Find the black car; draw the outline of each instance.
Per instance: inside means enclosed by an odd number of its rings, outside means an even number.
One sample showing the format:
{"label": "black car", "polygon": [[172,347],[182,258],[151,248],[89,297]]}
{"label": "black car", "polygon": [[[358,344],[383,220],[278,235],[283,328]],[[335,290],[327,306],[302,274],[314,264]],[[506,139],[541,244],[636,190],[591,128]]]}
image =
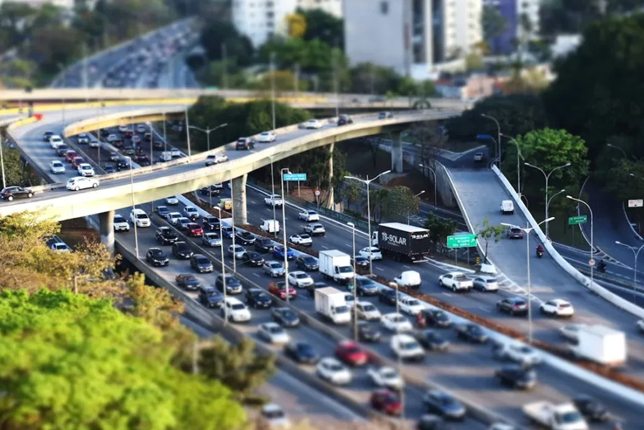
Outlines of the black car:
{"label": "black car", "polygon": [[285,355],[293,360],[299,364],[315,364],[319,361],[320,355],[316,352],[312,346],[305,342],[298,341],[287,344],[284,351]]}
{"label": "black car", "polygon": [[419,315],[419,319],[421,319],[424,321],[424,325],[436,327],[441,328],[446,328],[450,327],[453,323],[449,317],[444,311],[436,309],[422,309]]}
{"label": "black car", "polygon": [[357,292],[356,292],[358,296],[374,296],[378,295],[380,289],[376,283],[368,277],[362,276],[357,276],[356,278]]}
{"label": "black car", "polygon": [[263,265],[265,261],[263,257],[259,253],[255,252],[247,252],[245,253],[244,253],[241,259],[242,261],[251,266],[260,267]]}
{"label": "black car", "polygon": [[374,326],[365,321],[361,321],[357,323],[358,331],[358,337],[360,341],[367,342],[378,342],[381,337],[381,332]]}
{"label": "black car", "polygon": [[100,136],[105,137],[106,137],[110,134],[110,130],[105,128],[101,128],[103,129],[100,129]]}
{"label": "black car", "polygon": [[531,368],[526,368],[519,365],[509,365],[495,371],[495,377],[499,379],[502,384],[518,389],[531,389],[536,385],[537,379],[537,375],[535,370]]}
{"label": "black car", "polygon": [[380,303],[384,303],[388,305],[396,305],[397,298],[397,294],[395,290],[390,288],[381,288],[378,293],[378,300]]}
{"label": "black car", "polygon": [[199,273],[208,273],[214,271],[214,267],[211,261],[205,256],[201,254],[194,254],[190,259],[190,264],[193,269]]}
{"label": "black car", "polygon": [[211,308],[222,308],[224,298],[222,294],[213,287],[207,287],[203,288],[199,288],[198,298],[199,302],[206,307]]}
{"label": "black car", "polygon": [[169,260],[166,254],[159,248],[150,248],[146,254],[146,261],[151,264],[155,267],[166,266],[169,264]]}
{"label": "black car", "polygon": [[[242,294],[242,285],[240,281],[234,276],[230,274],[226,274],[225,277],[226,288],[227,294]],[[215,285],[218,290],[223,292],[224,279],[222,275],[218,274],[216,280]]]}
{"label": "black car", "polygon": [[202,223],[204,231],[206,232],[210,231],[214,231],[218,232],[219,230],[220,224],[220,220],[216,217],[211,215],[207,215],[203,217]]}
{"label": "black car", "polygon": [[356,268],[364,269],[368,269],[370,265],[368,257],[360,256],[356,256],[355,261]]}
{"label": "black car", "polygon": [[66,144],[60,144],[62,145],[58,145],[57,149],[55,151],[57,156],[62,157],[64,157],[66,154],[70,149]]}
{"label": "black car", "polygon": [[418,421],[416,426],[416,430],[449,430],[450,428],[448,424],[440,417],[435,415],[429,414],[424,414]]}
{"label": "black car", "polygon": [[161,217],[165,219],[170,212],[170,210],[165,206],[156,206],[155,208],[155,212]]}
{"label": "black car", "polygon": [[180,259],[186,260],[191,258],[194,253],[190,247],[186,242],[182,241],[177,241],[172,246],[172,251],[173,255]]}
{"label": "black car", "polygon": [[486,343],[489,337],[481,327],[477,325],[470,323],[460,324],[456,326],[457,338],[467,340],[476,343]]}
{"label": "black car", "polygon": [[314,297],[316,289],[321,288],[328,287],[328,284],[327,284],[323,282],[314,282],[316,283],[306,286],[306,290],[308,291],[310,297]]}
{"label": "black car", "polygon": [[236,150],[249,150],[254,149],[255,143],[252,139],[248,138],[241,138],[239,139],[238,139],[235,146]]}
{"label": "black car", "polygon": [[415,333],[415,337],[418,342],[423,348],[428,349],[434,351],[446,351],[450,343],[438,334],[430,330],[426,330]]}
{"label": "black car", "polygon": [[109,174],[114,173],[117,171],[114,165],[108,164],[106,165],[104,165],[103,169],[106,174]]}
{"label": "black car", "polygon": [[130,166],[130,161],[126,159],[122,158],[116,160],[115,166],[117,171],[126,170],[128,170]]}
{"label": "black car", "polygon": [[390,112],[380,112],[378,116],[378,119],[386,119],[393,118],[393,114]]}
{"label": "black car", "polygon": [[576,407],[580,413],[592,421],[598,422],[601,421],[605,421],[609,419],[610,415],[606,407],[601,403],[595,399],[587,395],[581,395],[574,398],[573,400]]}
{"label": "black car", "polygon": [[281,308],[273,308],[271,315],[274,322],[275,322],[285,327],[296,327],[300,324],[300,320],[293,310],[289,308],[283,307]]}
{"label": "black car", "polygon": [[236,242],[239,243],[239,242],[244,246],[250,245],[254,243],[256,239],[256,236],[250,232],[238,230],[236,234]]}
{"label": "black car", "polygon": [[187,290],[194,290],[198,289],[201,285],[200,281],[192,274],[180,274],[175,277],[178,286]]}
{"label": "black car", "polygon": [[254,242],[254,247],[257,252],[264,253],[272,252],[273,248],[274,248],[274,244],[272,240],[267,238],[259,238]]}
{"label": "black car", "polygon": [[269,295],[263,290],[259,288],[252,288],[247,290],[245,296],[247,305],[256,309],[263,309],[268,308],[272,305],[272,301]]}
{"label": "black car", "polygon": [[314,257],[306,255],[301,255],[296,258],[296,266],[301,269],[305,271],[314,271],[319,269],[319,265],[318,260]]}
{"label": "black car", "polygon": [[[157,241],[162,245],[172,245],[178,241],[178,237],[173,230],[166,226],[161,226],[156,230],[156,234],[155,236]],[[174,254],[174,249],[173,252]]]}
{"label": "black car", "polygon": [[55,134],[51,131],[46,131],[43,135],[43,141],[48,142],[49,142],[49,139]]}
{"label": "black car", "polygon": [[13,201],[14,199],[29,198],[33,197],[34,193],[31,189],[24,188],[19,186],[12,186],[3,189],[0,193],[0,197],[5,200],[9,201]]}
{"label": "black car", "polygon": [[349,124],[353,124],[353,120],[350,116],[345,114],[341,114],[338,118],[337,125],[340,126]]}
{"label": "black car", "polygon": [[202,194],[208,196],[214,196],[219,195],[220,191],[221,190],[213,185],[210,186],[201,188],[199,191]]}

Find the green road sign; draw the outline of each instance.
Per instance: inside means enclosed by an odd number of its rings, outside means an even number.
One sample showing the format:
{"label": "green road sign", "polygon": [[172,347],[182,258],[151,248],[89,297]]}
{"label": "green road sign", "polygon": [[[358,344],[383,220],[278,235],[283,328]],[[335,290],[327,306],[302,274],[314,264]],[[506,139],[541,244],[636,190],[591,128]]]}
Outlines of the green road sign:
{"label": "green road sign", "polygon": [[477,244],[476,234],[462,234],[460,235],[453,235],[447,237],[447,248],[454,248],[475,247]]}
{"label": "green road sign", "polygon": [[578,224],[587,223],[587,215],[581,215],[583,216],[569,217],[568,220],[568,224],[571,225],[576,225]]}

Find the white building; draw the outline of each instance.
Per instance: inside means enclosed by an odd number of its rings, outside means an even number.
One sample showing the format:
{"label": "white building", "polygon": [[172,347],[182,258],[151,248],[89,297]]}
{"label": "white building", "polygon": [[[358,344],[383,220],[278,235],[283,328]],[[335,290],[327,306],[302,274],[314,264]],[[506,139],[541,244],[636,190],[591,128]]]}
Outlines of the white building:
{"label": "white building", "polygon": [[401,73],[421,79],[428,78],[440,65],[463,57],[472,51],[473,46],[482,40],[481,18],[482,14],[482,0],[351,0],[345,2],[344,9],[345,35],[345,50],[352,65],[368,62],[387,67],[391,67]]}
{"label": "white building", "polygon": [[0,0],[0,4],[7,2],[27,4],[35,8],[37,8],[45,4],[52,4],[60,7],[65,8],[71,9],[74,5],[74,0]]}
{"label": "white building", "polygon": [[232,0],[232,15],[233,23],[239,32],[247,36],[255,47],[260,46],[274,34],[287,34],[286,16],[294,13],[298,7],[304,9],[322,9],[338,17],[342,16],[342,0]]}

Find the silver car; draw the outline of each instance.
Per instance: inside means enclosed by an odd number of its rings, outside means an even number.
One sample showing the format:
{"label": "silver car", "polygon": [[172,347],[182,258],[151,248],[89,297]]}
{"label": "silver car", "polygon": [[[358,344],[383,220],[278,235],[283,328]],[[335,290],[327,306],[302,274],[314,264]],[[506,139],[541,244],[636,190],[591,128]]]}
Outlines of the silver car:
{"label": "silver car", "polygon": [[212,232],[207,232],[209,233],[205,233],[202,237],[202,243],[205,245],[212,247],[217,247],[221,246],[222,241],[221,240],[217,234]]}
{"label": "silver car", "polygon": [[485,292],[491,292],[498,291],[499,287],[497,279],[493,277],[482,276],[478,276],[473,279],[473,288]]}
{"label": "silver car", "polygon": [[284,276],[285,270],[284,272],[284,267],[282,263],[275,261],[266,261],[263,265],[263,269],[264,273],[272,277],[276,277]]}
{"label": "silver car", "polygon": [[228,248],[228,255],[233,256],[237,259],[241,259],[246,252],[245,248],[240,245],[230,245]]}

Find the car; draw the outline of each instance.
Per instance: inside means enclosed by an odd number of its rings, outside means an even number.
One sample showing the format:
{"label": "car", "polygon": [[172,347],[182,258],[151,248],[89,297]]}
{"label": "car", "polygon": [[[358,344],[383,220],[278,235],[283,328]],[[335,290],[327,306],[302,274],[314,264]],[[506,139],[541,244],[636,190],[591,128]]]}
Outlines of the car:
{"label": "car", "polygon": [[574,309],[570,302],[566,301],[562,299],[553,299],[545,302],[540,305],[540,311],[547,315],[559,317],[564,317],[571,318],[574,314]]}
{"label": "car", "polygon": [[57,160],[54,160],[50,162],[50,169],[51,173],[56,174],[64,174],[66,170],[64,165],[61,161]]}
{"label": "car", "polygon": [[[273,257],[279,259],[283,260],[284,258],[284,248],[283,246],[278,244],[274,246],[273,251]],[[288,260],[290,260],[294,259],[295,255],[292,249],[287,248],[286,252],[286,256]]]}
{"label": "car", "polygon": [[189,218],[185,217],[179,217],[176,221],[176,226],[179,230],[183,231],[187,231],[188,225],[192,223],[192,222]]}
{"label": "car", "polygon": [[195,220],[199,218],[199,212],[196,207],[191,206],[187,206],[183,208],[183,213],[185,217],[189,218],[194,221]]}
{"label": "car", "polygon": [[170,212],[167,216],[166,218],[168,222],[172,225],[176,227],[178,226],[178,220],[183,217],[182,216],[181,213],[177,212]]}
{"label": "car", "polygon": [[357,255],[354,262],[353,258],[351,261],[352,265],[355,264],[356,268],[356,270],[360,270],[367,271],[369,268],[371,263],[368,257],[360,256],[362,255]]}
{"label": "car", "polygon": [[146,261],[151,264],[155,267],[167,266],[169,264],[169,260],[166,254],[159,248],[150,248],[146,254]]}
{"label": "car", "polygon": [[370,403],[377,411],[390,416],[398,416],[402,414],[402,403],[398,394],[397,393],[386,388],[382,388],[374,391],[370,397]]}
{"label": "car", "polygon": [[224,277],[222,274],[218,274],[215,281],[215,287],[220,291],[224,292],[224,281],[226,288],[226,294],[241,294],[243,290],[241,282],[232,274],[226,274]]}
{"label": "car", "polygon": [[398,300],[399,308],[402,313],[406,313],[410,315],[415,315],[419,314],[424,307],[422,303],[418,300],[412,297],[408,296],[403,296]]}
{"label": "car", "polygon": [[314,283],[313,279],[305,272],[301,271],[293,271],[288,274],[288,279],[289,285],[292,285],[298,288],[305,288],[309,285]]}
{"label": "car", "polygon": [[507,214],[514,214],[514,204],[512,200],[503,200],[500,205],[500,211],[502,215]]}
{"label": "car", "polygon": [[287,307],[281,307],[277,308],[273,308],[271,312],[271,317],[273,321],[280,324],[285,327],[289,327],[291,328],[299,326],[300,320],[296,313],[291,309]]}
{"label": "car", "polygon": [[200,193],[207,196],[215,196],[220,194],[220,189],[215,187],[213,186],[215,185],[209,185],[211,186],[204,187],[199,190]]}
{"label": "car", "polygon": [[267,322],[269,323],[260,324],[258,328],[258,337],[272,344],[286,344],[290,342],[290,337],[286,331],[278,324],[273,322]]}
{"label": "car", "polygon": [[182,155],[181,151],[177,148],[171,148],[170,153],[171,157],[174,158],[178,158],[182,156]]}
{"label": "car", "polygon": [[560,327],[559,330],[560,334],[565,338],[573,342],[578,342],[579,338],[579,331],[584,328],[588,327],[587,324],[570,324]]}
{"label": "car", "polygon": [[316,282],[313,284],[306,287],[307,292],[308,292],[310,297],[314,297],[316,289],[328,287],[328,286],[329,285],[324,282]]}
{"label": "car", "polygon": [[573,398],[573,402],[580,413],[593,422],[600,422],[607,421],[611,415],[605,405],[588,395],[580,395]]}
{"label": "car", "polygon": [[264,132],[260,133],[257,137],[257,142],[262,143],[270,143],[275,142],[276,138],[276,134],[271,131],[267,131],[269,132]]}
{"label": "car", "polygon": [[211,247],[218,247],[222,245],[222,241],[218,234],[214,232],[208,232],[203,234],[202,239],[202,244]]}
{"label": "car", "polygon": [[201,285],[200,281],[192,274],[187,274],[183,273],[176,276],[175,280],[178,286],[184,289],[189,290],[197,290]]}
{"label": "car", "polygon": [[67,145],[63,144],[57,147],[54,152],[59,157],[66,157],[66,154],[70,149]]}
{"label": "car", "polygon": [[60,146],[64,144],[64,142],[60,135],[53,135],[49,138],[49,142],[52,149],[58,149],[59,147]]}
{"label": "car", "polygon": [[536,385],[537,379],[537,375],[535,370],[531,368],[526,368],[516,365],[512,365],[508,366],[505,366],[495,371],[495,376],[499,381],[501,383],[516,389],[521,389],[530,390]]}
{"label": "car", "polygon": [[247,250],[247,252],[243,254],[241,260],[246,264],[253,267],[262,267],[265,261],[261,254],[254,252],[248,252]]}
{"label": "car", "polygon": [[238,240],[243,246],[251,245],[255,242],[256,238],[256,236],[252,233],[245,231],[240,230],[236,232],[236,240]]}
{"label": "car", "polygon": [[523,239],[524,233],[522,229],[518,227],[509,227],[506,232],[506,236],[510,239]]}
{"label": "car", "polygon": [[298,218],[305,221],[305,222],[310,223],[314,221],[319,221],[319,216],[316,211],[310,210],[305,210],[303,211],[298,213]]}
{"label": "car", "polygon": [[147,127],[143,124],[138,124],[136,127],[137,134],[138,133],[145,133],[147,131]]}
{"label": "car", "polygon": [[442,391],[431,389],[423,397],[423,403],[426,409],[430,412],[437,413],[448,419],[460,420],[464,418],[466,413],[465,407],[457,400],[450,395]]}
{"label": "car", "polygon": [[113,162],[117,161],[121,159],[121,154],[118,152],[111,152],[110,155],[110,161],[114,161]]}
{"label": "car", "polygon": [[309,343],[301,341],[296,341],[298,342],[293,342],[287,345],[284,350],[285,355],[300,364],[316,364],[320,358],[319,354],[315,350]]}
{"label": "car", "polygon": [[530,347],[525,345],[504,343],[505,342],[497,342],[493,347],[493,354],[495,358],[503,360],[510,360],[519,364],[525,367],[532,367],[541,364],[542,360],[542,356],[537,351]]}
{"label": "car", "polygon": [[350,116],[345,114],[341,114],[338,118],[337,123],[338,126],[353,124],[353,120]]}
{"label": "car", "polygon": [[357,323],[358,339],[363,342],[375,343],[380,341],[382,334],[375,326],[365,321],[361,321]]}
{"label": "car", "polygon": [[483,153],[481,152],[476,152],[475,154],[474,152],[473,161],[475,162],[479,162],[483,161],[484,157]]}
{"label": "car", "polygon": [[117,171],[114,165],[109,164],[105,164],[103,167],[104,172],[107,174],[115,173]]}
{"label": "car", "polygon": [[202,228],[199,224],[192,222],[194,223],[188,223],[186,227],[187,234],[191,237],[202,237],[204,233]]}
{"label": "car", "polygon": [[380,321],[382,315],[376,306],[369,302],[365,301],[358,301],[353,305],[352,316],[354,311],[359,319],[370,321]]}
{"label": "car", "polygon": [[316,367],[316,373],[320,378],[329,382],[334,385],[347,385],[352,382],[353,376],[351,371],[338,360],[332,357],[326,357],[319,360]]}
{"label": "car", "polygon": [[485,292],[495,292],[499,290],[499,287],[497,278],[488,276],[481,275],[473,278],[473,288]]}
{"label": "car", "polygon": [[394,289],[382,286],[378,292],[378,301],[385,304],[394,306],[396,305],[397,297],[400,299],[401,295],[397,293]]}
{"label": "car", "polygon": [[154,208],[154,212],[156,212],[161,218],[166,219],[170,211],[167,207],[168,206],[159,205],[161,206],[155,206]]}
{"label": "car", "polygon": [[377,247],[367,247],[359,250],[359,256],[369,259],[370,257],[372,261],[378,260],[382,260],[383,257],[381,252],[379,248]]}
{"label": "car", "polygon": [[186,242],[182,241],[178,241],[172,244],[172,254],[176,257],[183,260],[187,260],[191,258],[194,253],[190,247]]}
{"label": "car", "polygon": [[[357,292],[356,290],[357,295],[361,297],[366,296],[374,296],[378,295],[379,289],[378,285],[374,281],[367,277],[363,276],[356,276],[355,283],[357,287]],[[349,289],[352,290],[352,285],[348,285]]]}
{"label": "car", "polygon": [[226,155],[222,154],[211,154],[209,155],[208,155],[205,161],[205,166],[211,166],[219,164],[224,162],[229,161],[229,159]]}
{"label": "car", "polygon": [[304,128],[309,129],[319,129],[323,127],[323,122],[317,119],[310,119],[304,124]]}
{"label": "car", "polygon": [[247,305],[256,309],[264,309],[269,308],[272,304],[272,300],[268,294],[263,290],[259,288],[251,288],[246,290],[245,299]]}
{"label": "car", "polygon": [[277,282],[270,282],[268,288],[268,292],[278,297],[283,300],[289,299],[293,300],[297,298],[297,292],[294,288],[289,285],[288,290],[283,280]]}
{"label": "car", "polygon": [[118,214],[115,214],[113,218],[113,224],[115,233],[116,232],[122,231],[126,231],[126,232],[130,230],[130,226],[126,219],[122,216]]}
{"label": "car", "polygon": [[215,232],[219,233],[219,229],[221,225],[220,219],[212,215],[205,215],[202,219],[202,224],[204,231]]}
{"label": "car", "polygon": [[403,388],[405,384],[403,379],[394,368],[386,366],[378,368],[373,367],[367,368],[367,375],[373,384],[379,387],[387,388],[398,391]]}
{"label": "car", "polygon": [[117,137],[116,140],[109,142],[111,145],[117,148],[123,148],[124,144],[123,140],[119,137]]}
{"label": "car", "polygon": [[423,309],[417,316],[417,321],[419,326],[422,327],[430,326],[440,328],[447,328],[452,326],[453,322],[445,312],[441,310],[437,309]]}
{"label": "car", "polygon": [[319,223],[311,223],[313,224],[309,224],[305,225],[303,229],[305,233],[307,233],[311,235],[312,236],[324,236],[325,234],[325,229],[323,225]]}
{"label": "car", "polygon": [[51,131],[45,131],[43,135],[43,141],[48,142],[49,142],[50,138],[55,134]]}
{"label": "car", "polygon": [[524,315],[528,313],[528,305],[525,299],[521,297],[511,297],[500,300],[496,305],[497,310],[501,312],[505,312],[511,315],[511,316],[524,314]]}
{"label": "car", "polygon": [[232,297],[229,297],[224,300],[223,306],[221,308],[221,314],[223,318],[232,322],[247,322],[251,320],[251,314],[249,309],[240,301],[236,298]]}
{"label": "car", "polygon": [[205,256],[201,254],[193,254],[190,259],[190,264],[193,269],[199,273],[208,273],[214,271],[214,267],[211,261]]}
{"label": "car", "polygon": [[284,268],[283,263],[276,261],[265,261],[262,267],[265,274],[275,278],[279,277],[283,277],[285,272]]}
{"label": "car", "polygon": [[394,356],[401,360],[423,361],[425,357],[425,352],[421,345],[416,341],[414,337],[408,334],[396,334],[390,338],[390,347]]}
{"label": "car", "polygon": [[241,259],[246,252],[245,248],[244,248],[240,245],[234,244],[236,245],[231,245],[229,246],[227,251],[229,256],[231,256],[235,258],[236,259]]}
{"label": "car", "polygon": [[391,112],[386,111],[384,112],[379,112],[378,117],[378,119],[388,119],[393,118],[393,113]]}
{"label": "car", "polygon": [[130,213],[130,222],[140,228],[146,228],[151,226],[151,221],[147,214],[142,209],[133,209]]}
{"label": "car", "polygon": [[113,143],[117,141],[121,140],[121,138],[115,134],[109,134],[106,139],[107,142],[109,143]]}
{"label": "car", "polygon": [[234,234],[234,227],[232,226],[226,225],[221,228],[222,237],[225,239],[232,239],[232,238]]}
{"label": "car", "polygon": [[117,171],[126,170],[130,169],[131,165],[131,159],[128,157],[123,157],[125,158],[120,158],[116,161],[115,165]]}
{"label": "car", "polygon": [[17,199],[32,198],[34,194],[33,190],[28,188],[24,188],[19,186],[12,186],[4,188],[0,192],[0,196],[3,200],[10,201]]}
{"label": "car", "polygon": [[381,320],[381,325],[386,329],[395,332],[400,332],[411,331],[413,328],[409,320],[402,315],[394,312],[382,315]]}
{"label": "car", "polygon": [[86,162],[84,158],[82,157],[75,157],[72,161],[72,163],[71,163],[74,168],[78,169],[81,164],[85,164]]}
{"label": "car", "polygon": [[264,201],[267,206],[277,206],[281,207],[284,203],[282,197],[276,194],[274,194],[264,198]]}
{"label": "car", "polygon": [[179,201],[177,197],[175,196],[165,197],[165,204],[173,206],[174,205],[178,205],[179,203]]}
{"label": "car", "polygon": [[66,244],[63,242],[56,241],[58,242],[55,242],[50,245],[50,249],[57,252],[70,252],[72,251],[70,247]]}
{"label": "car", "polygon": [[79,175],[87,177],[91,177],[95,175],[95,172],[91,165],[87,163],[82,163],[78,165],[77,170]]}
{"label": "car", "polygon": [[84,189],[93,188],[97,188],[99,185],[99,179],[92,177],[74,177],[67,180],[66,187],[68,190],[77,191]]}
{"label": "car", "polygon": [[462,291],[469,292],[473,287],[473,281],[467,277],[464,273],[460,272],[452,272],[439,276],[439,286],[450,289],[454,292]]}
{"label": "car", "polygon": [[296,259],[296,266],[301,269],[305,271],[314,271],[319,269],[319,264],[318,260],[314,257],[304,254],[300,254]]}
{"label": "car", "polygon": [[449,342],[437,333],[431,330],[423,330],[415,333],[415,338],[422,347],[434,351],[446,351],[449,346]]}
{"label": "car", "polygon": [[250,150],[254,149],[255,143],[251,138],[245,137],[247,138],[240,138],[236,141],[235,148],[237,150]]}
{"label": "car", "polygon": [[276,404],[273,403],[262,406],[260,413],[261,419],[269,428],[291,428],[291,423],[283,409],[283,408]]}
{"label": "car", "polygon": [[72,150],[68,150],[65,154],[65,159],[67,163],[72,163],[74,159],[78,157],[78,153],[76,151]]}
{"label": "car", "polygon": [[351,366],[361,366],[367,363],[369,359],[367,352],[357,343],[352,341],[342,341],[337,344],[335,351],[335,356],[344,363]]}
{"label": "car", "polygon": [[312,239],[310,235],[305,233],[300,233],[302,234],[296,234],[289,237],[289,242],[300,245],[301,246],[312,246]]}
{"label": "car", "polygon": [[126,132],[130,131],[128,126],[126,125],[119,125],[118,128],[119,132],[124,133],[128,133]]}
{"label": "car", "polygon": [[85,133],[81,133],[77,136],[77,140],[78,144],[87,144],[91,141],[90,140],[89,136]]}
{"label": "car", "polygon": [[455,326],[456,333],[459,339],[467,340],[474,343],[479,343],[483,344],[487,342],[489,338],[487,334],[480,326],[470,323],[463,324],[459,324]]}

